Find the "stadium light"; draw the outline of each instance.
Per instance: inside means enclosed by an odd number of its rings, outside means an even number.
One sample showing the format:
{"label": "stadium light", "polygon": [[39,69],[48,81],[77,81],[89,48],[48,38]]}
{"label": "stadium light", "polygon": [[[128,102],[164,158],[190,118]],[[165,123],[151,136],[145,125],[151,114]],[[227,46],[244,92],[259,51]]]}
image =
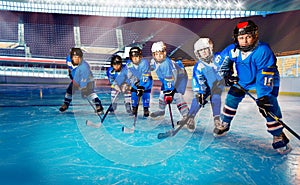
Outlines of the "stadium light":
{"label": "stadium light", "polygon": [[31,12],[42,12],[55,13],[87,15],[110,16],[135,17],[144,18],[221,18],[227,18],[246,17],[256,15],[265,15],[277,12],[265,11],[250,11],[244,10],[243,4],[238,0],[231,1],[227,0],[213,0],[215,1],[207,0],[155,0],[151,1],[147,0],[130,0],[126,1],[114,0],[24,0],[19,2],[0,0],[0,10],[24,11]]}

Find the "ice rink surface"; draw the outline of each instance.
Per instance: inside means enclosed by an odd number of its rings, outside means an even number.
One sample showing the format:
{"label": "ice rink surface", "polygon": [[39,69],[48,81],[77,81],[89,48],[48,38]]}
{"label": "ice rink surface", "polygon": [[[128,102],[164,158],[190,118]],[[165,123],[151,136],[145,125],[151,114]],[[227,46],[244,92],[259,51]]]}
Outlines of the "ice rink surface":
{"label": "ice rink surface", "polygon": [[[65,113],[60,113],[58,109],[63,101],[66,86],[44,85],[1,85],[0,92],[0,154],[1,158],[0,167],[0,184],[65,184],[153,184],[157,185],[178,184],[203,184],[208,185],[212,184],[291,185],[300,184],[300,144],[298,139],[285,130],[293,150],[287,155],[280,155],[271,148],[272,136],[267,133],[264,119],[259,113],[253,100],[247,97],[241,103],[230,130],[226,136],[219,138],[214,138],[212,133],[213,123],[210,103],[199,112],[197,118],[197,128],[193,134],[183,129],[175,136],[161,140],[156,138],[158,133],[165,132],[172,128],[168,108],[163,119],[157,120],[143,118],[143,107],[139,107],[138,116],[134,133],[128,134],[122,132],[122,127],[132,128],[134,117],[130,117],[125,111],[122,96],[118,101],[118,108],[115,115],[107,115],[100,128],[86,127],[86,120],[97,124],[100,120],[86,100],[82,99],[79,93],[74,96],[72,105]],[[279,101],[283,115],[283,121],[298,134],[300,133],[300,97],[279,95]],[[96,89],[105,109],[109,106],[110,102],[109,88],[104,87]],[[158,90],[153,89],[152,96],[150,111],[155,111],[158,107]],[[172,111],[175,123],[181,118],[175,104],[172,104]],[[193,94],[189,91],[184,95],[189,104]]]}

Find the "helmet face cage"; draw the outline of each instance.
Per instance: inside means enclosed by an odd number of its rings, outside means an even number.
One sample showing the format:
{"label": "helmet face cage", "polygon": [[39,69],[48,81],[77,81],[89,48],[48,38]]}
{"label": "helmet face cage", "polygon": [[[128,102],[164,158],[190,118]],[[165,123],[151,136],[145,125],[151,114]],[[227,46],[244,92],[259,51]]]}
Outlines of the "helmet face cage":
{"label": "helmet face cage", "polygon": [[79,48],[72,48],[70,52],[71,59],[73,56],[79,56],[81,59],[83,57],[83,53],[81,49]]}
{"label": "helmet face cage", "polygon": [[[210,62],[213,57],[213,42],[208,38],[200,38],[194,45],[194,52],[196,57],[201,60],[206,62]],[[207,57],[203,58],[200,53],[201,50],[207,49],[208,48],[210,53]]]}
{"label": "helmet face cage", "polygon": [[[235,28],[233,33],[234,41],[237,45],[240,50],[244,51],[248,51],[254,48],[255,45],[257,40],[258,40],[258,27],[253,21],[249,20],[247,21],[238,23]],[[239,46],[237,37],[240,35],[244,35],[245,34],[251,34],[254,39],[256,39],[256,40],[253,45],[245,47],[241,47]]]}
{"label": "helmet face cage", "polygon": [[131,60],[132,57],[142,57],[142,50],[138,47],[132,47],[129,52],[129,56]]}
{"label": "helmet face cage", "polygon": [[122,58],[118,55],[114,55],[111,59],[111,67],[113,67],[113,65],[122,65]]}

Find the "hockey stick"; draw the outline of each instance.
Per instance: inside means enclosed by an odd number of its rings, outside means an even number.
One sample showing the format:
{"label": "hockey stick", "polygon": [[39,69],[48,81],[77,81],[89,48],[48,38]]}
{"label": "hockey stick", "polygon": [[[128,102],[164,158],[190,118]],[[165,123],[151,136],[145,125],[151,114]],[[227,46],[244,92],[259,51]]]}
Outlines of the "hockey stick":
{"label": "hockey stick", "polygon": [[117,99],[118,95],[119,97],[120,91],[117,91],[116,95],[115,96],[110,105],[106,111],[101,121],[103,123],[109,111]]}
{"label": "hockey stick", "polygon": [[165,139],[165,138],[174,136],[178,133],[179,129],[180,131],[181,129],[186,123],[181,123],[183,124],[179,124],[181,125],[174,130],[174,128],[168,131],[163,133],[159,133],[157,137],[159,139]]}
{"label": "hockey stick", "polygon": [[134,116],[134,120],[133,127],[132,128],[128,128],[124,126],[122,127],[122,131],[125,133],[134,133],[137,119],[138,109],[141,96],[138,96],[137,110],[136,111]]}
{"label": "hockey stick", "polygon": [[93,127],[98,128],[102,125],[102,118],[100,114],[101,113],[98,113],[96,109],[90,100],[87,98],[88,101],[91,106],[97,114],[100,119],[100,122],[96,124],[95,124],[88,120],[86,120],[86,125],[89,126]]}
{"label": "hockey stick", "polygon": [[[159,133],[157,137],[159,139],[166,139],[164,138],[175,136],[178,132],[179,131],[181,130],[183,126],[187,124],[187,122],[184,122],[180,124],[179,125],[180,126],[175,129],[174,130],[174,125],[172,122],[173,129],[172,129],[168,131],[163,133]],[[202,106],[201,104],[200,107],[199,112],[201,108],[204,108],[204,105],[209,101],[205,100],[205,102]],[[188,117],[187,119],[189,119]],[[178,122],[176,123],[178,124]]]}
{"label": "hockey stick", "polygon": [[169,110],[171,122],[172,123],[172,127],[174,130],[174,125],[173,116],[171,108],[171,103],[168,103]]}
{"label": "hockey stick", "polygon": [[[266,113],[276,121],[278,122],[284,127],[299,140],[300,140],[300,136],[288,126],[273,113],[269,111],[266,111]],[[255,101],[256,101],[256,99],[253,95],[243,88],[240,84],[236,83],[235,83],[239,88],[241,90],[246,93],[249,97]]]}
{"label": "hockey stick", "polygon": [[159,133],[157,137],[159,138],[157,139],[164,139],[164,138],[172,136],[176,134],[184,125],[185,124],[180,124],[180,126],[174,130],[174,126],[175,128],[174,124],[173,117],[171,109],[171,103],[168,103],[169,110],[171,122],[172,124],[172,129],[164,133]]}
{"label": "hockey stick", "polygon": [[[102,121],[96,124],[89,120],[86,120],[86,125],[89,126],[97,128],[99,128],[104,121],[109,111],[113,104],[117,99],[117,98],[120,93],[118,90],[112,102],[111,103],[103,116],[102,118],[101,115],[97,113],[99,116],[101,120]],[[90,104],[94,109],[96,111],[94,107],[89,100],[87,100],[91,103]]]}

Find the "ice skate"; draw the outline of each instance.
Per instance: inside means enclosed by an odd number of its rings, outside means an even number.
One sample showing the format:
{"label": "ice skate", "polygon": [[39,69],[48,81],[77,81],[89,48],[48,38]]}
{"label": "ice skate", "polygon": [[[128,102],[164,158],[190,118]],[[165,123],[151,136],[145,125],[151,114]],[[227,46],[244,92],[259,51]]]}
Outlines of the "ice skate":
{"label": "ice skate", "polygon": [[59,109],[60,112],[64,112],[68,109],[69,105],[68,106],[65,102]]}
{"label": "ice skate", "polygon": [[189,132],[194,132],[196,128],[196,124],[194,118],[190,117],[188,117],[186,121],[187,121],[187,128]]}
{"label": "ice skate", "polygon": [[177,121],[177,125],[179,125],[186,124],[187,118],[187,116],[183,116],[183,118],[181,120]]}
{"label": "ice skate", "polygon": [[137,107],[132,107],[132,110],[130,114],[128,115],[131,116],[135,116],[137,113]]}
{"label": "ice skate", "polygon": [[99,114],[103,114],[103,110],[104,110],[102,106],[103,105],[96,105],[96,113]]}
{"label": "ice skate", "polygon": [[196,126],[194,118],[190,117],[184,116],[181,120],[177,122],[177,125],[181,125],[183,124],[185,125],[183,126],[187,128],[189,132],[194,132],[196,128]]}
{"label": "ice skate", "polygon": [[110,109],[109,112],[110,115],[114,115],[115,113],[113,109]]}
{"label": "ice skate", "polygon": [[220,116],[215,116],[214,119],[214,125],[219,125],[221,121],[220,118]]}
{"label": "ice skate", "polygon": [[149,113],[149,108],[148,107],[144,107],[144,118],[145,118],[149,117],[150,111]]}
{"label": "ice skate", "polygon": [[156,119],[160,119],[164,117],[165,113],[165,111],[154,111],[156,112],[152,112],[150,115],[151,118]]}
{"label": "ice skate", "polygon": [[108,110],[110,112],[108,113],[112,115],[116,113],[114,113],[115,108],[114,110],[113,106],[114,105],[110,106]]}
{"label": "ice skate", "polygon": [[125,103],[126,112],[128,113],[132,113],[131,106],[131,104],[129,103]]}
{"label": "ice skate", "polygon": [[272,145],[275,150],[279,153],[283,155],[286,154],[288,154],[292,149],[292,147],[288,144],[289,142],[289,140],[283,132],[278,136],[273,136],[273,141]]}
{"label": "ice skate", "polygon": [[115,115],[115,112],[113,111],[109,111],[109,115]]}
{"label": "ice skate", "polygon": [[227,131],[229,130],[230,126],[227,122],[221,122],[220,120],[216,119],[215,121],[214,119],[215,127],[213,131],[214,133],[215,138],[216,137],[220,137],[226,135]]}

